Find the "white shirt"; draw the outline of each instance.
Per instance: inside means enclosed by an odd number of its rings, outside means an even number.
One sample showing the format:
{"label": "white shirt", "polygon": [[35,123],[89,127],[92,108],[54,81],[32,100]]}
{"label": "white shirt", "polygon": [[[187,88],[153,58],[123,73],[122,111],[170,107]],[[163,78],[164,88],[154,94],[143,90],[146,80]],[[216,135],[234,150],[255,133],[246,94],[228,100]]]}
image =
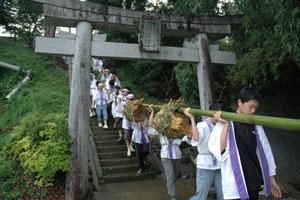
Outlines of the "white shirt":
{"label": "white shirt", "polygon": [[[210,151],[220,162],[222,178],[222,187],[224,199],[239,199],[240,197],[234,175],[229,151],[230,145],[230,141],[228,136],[227,139],[227,145],[224,153],[222,155],[221,153],[220,140],[220,136],[224,126],[222,123],[217,123],[212,132],[210,138],[208,142],[208,146]],[[276,175],[276,167],[274,159],[271,148],[262,126],[256,126],[258,131],[259,138],[262,144],[267,160],[269,167],[269,176],[273,176]],[[238,155],[238,160],[240,168],[242,169],[239,154]],[[234,127],[232,122],[230,122],[230,126],[234,131]],[[259,154],[257,149],[257,154],[260,162]],[[243,178],[244,184],[246,179]],[[242,171],[241,169],[242,176],[244,176]]]}
{"label": "white shirt", "polygon": [[122,128],[125,129],[129,130],[131,127],[131,122],[129,121],[128,120],[125,116],[125,114],[122,120]]}
{"label": "white shirt", "polygon": [[95,91],[95,96],[94,94],[93,98],[95,101],[96,105],[106,105],[107,103],[107,95],[105,91],[100,91],[98,89],[96,93]]}
{"label": "white shirt", "polygon": [[115,95],[114,91],[115,89],[110,87],[108,90],[106,90],[108,98],[108,103],[110,103],[114,101]]}
{"label": "white shirt", "polygon": [[[149,120],[145,119],[144,122],[133,122],[132,125],[133,131],[132,135],[132,139],[131,140],[136,143],[142,144],[143,143],[142,139],[143,141],[143,134],[144,136],[144,141],[145,139],[144,143],[149,143],[147,128],[148,126],[148,121]],[[143,126],[140,124],[143,123]]]}
{"label": "white shirt", "polygon": [[148,130],[148,134],[151,135],[158,135],[160,140],[161,148],[161,158],[174,159],[181,159],[182,157],[181,151],[179,147],[182,141],[181,139],[171,139],[159,133],[155,128],[149,127]]}
{"label": "white shirt", "polygon": [[115,116],[118,117],[123,118],[124,116],[124,108],[127,102],[126,100],[127,100],[125,96],[124,98],[124,96],[120,94],[119,96],[118,94],[118,99],[116,103],[115,101],[115,105],[114,112]]}
{"label": "white shirt", "polygon": [[102,60],[94,59],[92,59],[93,63],[93,70],[96,71],[101,72],[103,69],[103,64]]}
{"label": "white shirt", "polygon": [[[206,123],[210,123],[211,128],[213,128],[214,125],[209,121],[203,121],[199,123],[197,123],[197,129],[199,133],[199,141],[194,141],[196,140],[192,139],[191,144],[193,146],[197,146],[198,153],[196,161],[196,164],[197,168],[203,169],[207,169],[211,170],[220,169],[220,163],[216,159],[209,151],[208,146],[208,142],[210,135],[211,130],[210,129],[209,125]],[[207,118],[204,120],[208,120]]]}
{"label": "white shirt", "polygon": [[95,93],[97,89],[97,85],[96,84],[97,80],[96,79],[92,79],[91,81],[90,79],[90,94],[92,97]]}

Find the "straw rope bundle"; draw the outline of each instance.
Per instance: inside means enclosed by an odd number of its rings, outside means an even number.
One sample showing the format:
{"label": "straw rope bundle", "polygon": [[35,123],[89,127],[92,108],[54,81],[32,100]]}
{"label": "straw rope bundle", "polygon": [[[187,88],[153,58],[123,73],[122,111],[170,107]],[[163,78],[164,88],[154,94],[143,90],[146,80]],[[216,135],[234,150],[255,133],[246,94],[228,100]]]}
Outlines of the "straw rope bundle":
{"label": "straw rope bundle", "polygon": [[192,138],[192,129],[190,124],[189,123],[189,118],[185,115],[181,113],[176,112],[174,115],[175,115],[172,119],[170,129],[171,127],[171,130],[174,135],[174,137],[181,137],[183,134],[189,136],[187,137]]}
{"label": "straw rope bundle", "polygon": [[145,117],[148,113],[147,109],[142,105],[144,101],[143,99],[138,99],[136,100],[128,101],[124,109],[124,114],[127,119],[131,122],[139,122],[144,121]]}
{"label": "straw rope bundle", "polygon": [[154,122],[154,127],[157,131],[166,136],[170,138],[178,138],[186,134],[191,136],[191,129],[189,124],[189,120],[185,115],[180,113],[177,113],[174,111],[180,107],[184,107],[184,102],[182,98],[181,98],[177,100],[176,101],[171,99],[168,103],[163,105],[160,111],[155,115]]}

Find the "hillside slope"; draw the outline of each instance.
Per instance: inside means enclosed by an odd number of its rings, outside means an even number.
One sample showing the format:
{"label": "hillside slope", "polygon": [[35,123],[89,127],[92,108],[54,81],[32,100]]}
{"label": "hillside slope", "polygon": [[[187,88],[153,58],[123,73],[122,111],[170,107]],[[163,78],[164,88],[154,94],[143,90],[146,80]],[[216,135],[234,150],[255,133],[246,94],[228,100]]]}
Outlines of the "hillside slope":
{"label": "hillside slope", "polygon": [[[11,38],[0,38],[0,61],[15,65],[27,70],[31,69],[33,73],[33,77],[8,103],[4,99],[5,95],[12,90],[17,82],[22,79],[22,76],[13,71],[0,68],[0,152],[0,199],[19,199],[20,197],[28,199],[61,199],[63,195],[64,172],[69,166],[61,166],[59,160],[51,160],[52,168],[58,171],[45,170],[45,164],[49,165],[50,155],[59,155],[60,159],[64,158],[67,164],[69,154],[67,145],[63,149],[60,144],[68,144],[68,134],[66,130],[69,95],[67,72],[56,66],[54,62],[42,55],[36,55],[32,49],[27,48],[25,44],[19,41],[15,41]],[[33,160],[34,153],[38,158]],[[45,187],[53,185],[56,187]],[[57,135],[58,131],[61,135]],[[39,160],[39,158],[47,160]],[[43,187],[36,187],[38,185]]]}

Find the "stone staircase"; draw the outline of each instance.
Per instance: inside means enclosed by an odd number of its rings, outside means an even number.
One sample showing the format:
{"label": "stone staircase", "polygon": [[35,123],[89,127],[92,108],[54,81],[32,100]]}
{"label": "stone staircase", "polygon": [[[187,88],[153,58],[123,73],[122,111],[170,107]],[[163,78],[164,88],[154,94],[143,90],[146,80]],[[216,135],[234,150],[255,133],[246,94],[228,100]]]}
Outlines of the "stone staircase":
{"label": "stone staircase", "polygon": [[141,174],[136,174],[138,167],[136,157],[134,153],[131,157],[127,157],[127,150],[125,142],[117,142],[118,136],[116,130],[111,128],[107,129],[99,128],[95,119],[91,119],[90,122],[91,130],[93,134],[98,156],[102,170],[102,177],[99,177],[99,181],[102,183],[120,182],[124,182],[138,180],[150,179],[155,177],[155,170],[153,170],[150,164],[146,164],[146,170]]}

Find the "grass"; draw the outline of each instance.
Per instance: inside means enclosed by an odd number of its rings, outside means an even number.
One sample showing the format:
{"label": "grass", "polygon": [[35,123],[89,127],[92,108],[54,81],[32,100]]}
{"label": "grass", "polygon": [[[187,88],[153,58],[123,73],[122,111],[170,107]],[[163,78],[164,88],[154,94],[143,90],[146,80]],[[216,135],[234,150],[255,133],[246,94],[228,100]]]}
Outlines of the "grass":
{"label": "grass", "polygon": [[[0,66],[0,199],[15,199],[21,196],[31,199],[46,199],[42,196],[58,193],[50,191],[46,188],[39,189],[34,184],[27,176],[17,162],[12,160],[5,160],[2,151],[3,147],[12,137],[13,130],[19,125],[21,120],[33,113],[38,113],[42,115],[46,115],[50,113],[68,113],[69,100],[68,77],[67,72],[60,68],[50,59],[45,56],[35,54],[33,49],[28,48],[23,42],[16,41],[11,38],[0,38],[0,61],[18,66],[25,70],[31,69],[33,73],[33,79],[26,83],[8,103],[4,98],[24,76],[20,73],[2,68]],[[59,185],[53,191],[62,186],[63,181],[55,184]],[[27,196],[23,196],[25,191]]]}
{"label": "grass", "polygon": [[[36,112],[42,113],[55,112],[67,112],[69,98],[68,81],[67,74],[64,70],[57,68],[53,62],[44,56],[38,55],[35,54],[32,49],[27,48],[23,43],[15,41],[11,39],[6,39],[0,38],[0,61],[15,65],[27,70],[29,69],[33,71],[33,79],[24,86],[18,92],[11,100],[10,102],[5,102],[4,97],[7,93],[2,93],[1,99],[2,109],[2,115],[0,119],[0,130],[2,135],[4,130],[9,130],[18,124],[21,119],[29,113]],[[2,85],[1,91],[5,90],[8,93],[21,78],[15,74],[17,73],[6,70],[2,70],[1,73],[0,86]],[[6,85],[7,80],[11,80]]]}

